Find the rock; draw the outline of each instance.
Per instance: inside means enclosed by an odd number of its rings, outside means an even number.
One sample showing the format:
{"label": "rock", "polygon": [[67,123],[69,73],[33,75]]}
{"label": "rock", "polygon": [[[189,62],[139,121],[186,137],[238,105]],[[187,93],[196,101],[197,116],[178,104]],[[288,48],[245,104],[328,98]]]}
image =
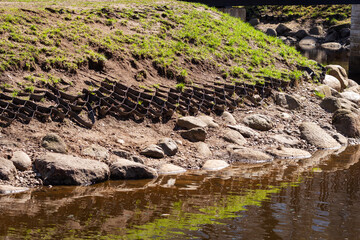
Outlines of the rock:
{"label": "rock", "polygon": [[282,107],[286,108],[290,110],[300,109],[301,107],[301,105],[300,100],[293,96],[285,93],[276,93],[275,98],[275,100],[276,104]]}
{"label": "rock", "polygon": [[325,41],[325,43],[328,42],[336,42],[338,40],[339,36],[339,34],[335,31],[329,31],[329,32],[325,37],[324,43]]}
{"label": "rock", "polygon": [[14,180],[16,173],[17,173],[16,168],[13,163],[13,162],[4,158],[0,158],[0,179],[5,180]]}
{"label": "rock", "polygon": [[259,114],[254,114],[249,116],[248,116],[243,119],[244,124],[250,127],[251,128],[262,131],[266,131],[272,129],[274,126],[270,119],[267,116]]}
{"label": "rock", "polygon": [[328,65],[326,66],[327,74],[333,76],[339,80],[341,85],[341,89],[343,89],[347,88],[349,84],[348,79],[348,77],[345,69],[339,65]]}
{"label": "rock", "polygon": [[341,91],[341,85],[340,81],[336,78],[330,75],[325,75],[325,77],[323,83],[328,86],[338,91]]}
{"label": "rock", "polygon": [[353,92],[349,91],[344,92],[340,93],[341,96],[346,99],[352,102],[353,102],[358,105],[360,104],[360,94]]}
{"label": "rock", "polygon": [[284,135],[278,134],[279,135],[274,135],[269,137],[275,140],[279,143],[283,145],[298,146],[296,145],[300,144],[300,141],[296,138],[292,136],[288,135]]}
{"label": "rock", "polygon": [[43,180],[44,185],[88,185],[108,180],[110,174],[109,167],[105,163],[95,160],[87,159],[56,153],[47,153],[35,160],[35,168],[40,174]]}
{"label": "rock", "polygon": [[246,143],[246,139],[237,131],[229,129],[224,132],[224,137],[223,135],[224,140],[229,141],[227,142],[234,143],[240,145],[242,145]]}
{"label": "rock", "polygon": [[21,145],[17,142],[12,141],[4,138],[0,138],[0,146],[9,147],[7,148],[21,147]]}
{"label": "rock", "polygon": [[346,92],[354,92],[360,94],[360,87],[358,86],[350,86],[352,87],[348,86],[349,87],[343,90]]}
{"label": "rock", "polygon": [[199,127],[203,128],[207,127],[207,124],[203,122],[203,121],[198,118],[191,116],[186,116],[188,117],[183,117],[178,119],[177,124],[180,127],[186,129],[199,128]]}
{"label": "rock", "polygon": [[360,121],[359,116],[346,109],[340,109],[333,113],[332,123],[335,127],[337,131],[344,135],[348,137],[352,137],[357,138],[355,137],[360,137]]}
{"label": "rock", "polygon": [[325,97],[330,97],[331,95],[331,90],[329,86],[325,85],[319,85],[321,86],[314,87],[316,88],[313,90],[317,92]]}
{"label": "rock", "polygon": [[311,156],[311,155],[308,151],[292,148],[279,147],[279,148],[268,149],[266,152],[270,154],[276,158],[281,159],[297,159],[310,158]]}
{"label": "rock", "polygon": [[236,124],[236,120],[235,119],[231,113],[224,111],[226,112],[223,112],[222,116],[221,116],[225,123],[230,124]]}
{"label": "rock", "polygon": [[165,154],[169,156],[173,156],[177,153],[178,149],[178,147],[175,141],[170,138],[164,138],[160,140],[159,139],[158,146],[160,146]]}
{"label": "rock", "polygon": [[339,33],[340,33],[340,37],[343,38],[349,37],[350,36],[350,32],[351,32],[350,28],[344,28],[342,29],[341,29]]}
{"label": "rock", "polygon": [[160,146],[153,144],[145,148],[140,154],[146,156],[146,157],[157,158],[161,158],[165,157],[164,151],[163,150]]}
{"label": "rock", "polygon": [[330,132],[329,134],[342,145],[348,145],[348,139],[346,137],[339,133],[335,132]]}
{"label": "rock", "polygon": [[121,158],[122,158],[139,163],[144,164],[144,160],[143,159],[139,157],[134,155],[127,151],[126,150],[118,149],[119,150],[114,150],[113,153],[117,156]]}
{"label": "rock", "polygon": [[259,24],[260,22],[261,21],[257,18],[253,18],[251,19],[250,19],[249,23],[251,26],[255,26]]}
{"label": "rock", "polygon": [[25,152],[21,151],[15,151],[12,156],[11,160],[16,168],[21,171],[22,171],[26,170],[30,168],[32,163],[30,158]]}
{"label": "rock", "polygon": [[222,160],[207,160],[202,167],[203,170],[210,171],[217,171],[225,168],[229,166],[230,165],[226,162]]}
{"label": "rock", "polygon": [[276,29],[275,31],[273,28],[268,28],[265,33],[269,36],[271,36],[276,37],[277,35]]}
{"label": "rock", "polygon": [[118,158],[111,164],[110,169],[110,178],[114,180],[118,180],[139,179],[143,179],[156,178],[158,175],[155,169],[149,167],[142,164],[125,159],[121,158]]}
{"label": "rock", "polygon": [[212,153],[209,147],[206,143],[202,142],[198,142],[196,145],[197,152],[198,152],[201,157],[203,157],[207,158],[212,156]]}
{"label": "rock", "polygon": [[219,128],[219,125],[216,123],[215,123],[213,118],[209,116],[203,115],[197,117],[199,118],[199,119],[204,122],[207,126],[207,127],[212,128]]}
{"label": "rock", "polygon": [[249,148],[242,147],[238,147],[232,151],[230,157],[231,161],[236,162],[237,162],[258,163],[272,161],[273,159],[273,157],[267,154],[260,151]]}
{"label": "rock", "polygon": [[348,83],[349,83],[348,87],[357,87],[360,85],[358,83],[353,80],[349,79],[348,78]]}
{"label": "rock", "polygon": [[346,99],[344,99],[333,97],[325,97],[320,104],[321,107],[325,110],[332,113],[340,109],[346,109],[356,113],[358,112],[356,104]]}
{"label": "rock", "polygon": [[179,166],[177,166],[173,164],[165,164],[161,166],[158,172],[161,175],[167,175],[180,174],[186,172],[186,169],[183,168]]}
{"label": "rock", "polygon": [[109,157],[109,153],[107,149],[101,146],[93,144],[93,145],[82,150],[82,155],[88,156],[94,158],[98,160],[107,160]]}
{"label": "rock", "polygon": [[322,44],[321,43],[321,47],[328,50],[332,50],[334,51],[338,50],[342,48],[342,45],[340,43],[336,42],[327,42]]}
{"label": "rock", "polygon": [[311,144],[321,149],[335,149],[340,147],[340,144],[333,138],[324,130],[316,124],[311,122],[303,122],[299,127],[299,128],[301,132],[301,137]]}
{"label": "rock", "polygon": [[289,32],[291,32],[291,29],[285,25],[281,23],[282,24],[279,24],[276,28],[277,35],[283,35]]}
{"label": "rock", "polygon": [[204,128],[193,128],[193,129],[182,131],[180,133],[182,137],[192,142],[205,141],[207,133]]}
{"label": "rock", "polygon": [[306,50],[307,49],[315,48],[316,45],[318,40],[316,38],[309,36],[304,38],[299,42],[299,46],[304,49]]}
{"label": "rock", "polygon": [[323,31],[323,28],[320,26],[316,26],[314,27],[313,27],[309,30],[309,34],[316,35],[321,35]]}
{"label": "rock", "polygon": [[66,145],[62,138],[56,134],[52,133],[50,133],[43,137],[41,145],[46,149],[57,153],[65,153],[67,152],[66,147]]}
{"label": "rock", "polygon": [[350,23],[342,23],[344,24],[340,24],[332,26],[328,29],[328,32],[334,32],[332,31],[339,32],[342,30],[340,29],[349,28],[351,27]]}
{"label": "rock", "polygon": [[23,187],[16,187],[9,185],[0,185],[0,194],[14,194],[27,191],[29,190],[29,188]]}
{"label": "rock", "polygon": [[309,34],[306,30],[300,29],[302,30],[298,30],[295,34],[295,37],[300,40],[308,36]]}
{"label": "rock", "polygon": [[241,135],[247,138],[253,137],[254,136],[258,136],[259,134],[254,130],[246,126],[238,124],[239,125],[228,125],[228,127],[239,132]]}

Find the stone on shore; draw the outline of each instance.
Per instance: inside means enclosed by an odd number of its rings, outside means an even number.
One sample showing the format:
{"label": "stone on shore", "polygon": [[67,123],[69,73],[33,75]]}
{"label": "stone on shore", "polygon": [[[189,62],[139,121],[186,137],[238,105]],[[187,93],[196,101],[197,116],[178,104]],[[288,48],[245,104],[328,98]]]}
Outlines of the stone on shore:
{"label": "stone on shore", "polygon": [[30,168],[32,163],[30,158],[25,152],[21,151],[15,151],[12,156],[11,160],[17,169],[21,171],[24,171]]}
{"label": "stone on shore", "polygon": [[316,46],[317,40],[316,38],[309,36],[308,36],[304,38],[299,42],[300,47],[304,49],[314,48]]}
{"label": "stone on shore", "polygon": [[229,166],[230,165],[226,162],[222,160],[207,160],[202,167],[203,170],[210,171],[217,171],[225,168]]}
{"label": "stone on shore", "polygon": [[221,116],[224,122],[228,124],[236,124],[236,120],[235,119],[231,113],[224,111],[226,112],[223,112],[222,116]]}
{"label": "stone on shore", "polygon": [[296,146],[300,144],[300,141],[296,138],[292,136],[288,135],[284,135],[279,134],[275,135],[269,137],[275,140],[279,143],[283,145]]}
{"label": "stone on shore", "polygon": [[330,132],[329,134],[342,145],[345,146],[343,145],[348,145],[348,138],[347,138],[341,134],[336,132]]}
{"label": "stone on shore", "polygon": [[323,28],[320,26],[314,26],[316,27],[312,27],[309,31],[310,34],[315,35],[321,35],[323,32]]}
{"label": "stone on shore", "polygon": [[265,32],[268,36],[271,36],[276,37],[277,35],[277,34],[276,30],[272,28],[268,28]]}
{"label": "stone on shore", "polygon": [[229,141],[227,142],[234,143],[240,145],[242,145],[246,143],[246,139],[237,131],[229,129],[227,130],[225,130],[224,137],[223,135],[224,140]]}
{"label": "stone on shore", "polygon": [[180,133],[182,137],[192,142],[205,141],[207,133],[205,129],[201,128],[191,128],[193,129],[181,131]]}
{"label": "stone on shore", "polygon": [[98,160],[107,160],[109,157],[109,153],[107,149],[101,146],[93,144],[93,145],[82,150],[82,155],[94,158]]}
{"label": "stone on shore", "polygon": [[257,163],[268,162],[273,160],[273,157],[265,153],[251,148],[242,147],[238,147],[234,149],[233,149],[231,153],[230,154],[230,158],[232,162],[240,162],[253,163]]}
{"label": "stone on shore", "polygon": [[207,124],[203,122],[200,118],[198,118],[191,116],[185,116],[187,117],[182,117],[177,120],[177,125],[182,128],[186,129],[199,128],[203,128],[207,127]]}
{"label": "stone on shore", "polygon": [[63,139],[61,137],[54,133],[50,133],[43,137],[41,145],[46,149],[57,153],[65,153],[67,152],[66,148],[67,148],[65,143]]}
{"label": "stone on shore", "polygon": [[111,164],[110,169],[110,178],[114,180],[140,179],[143,179],[156,178],[158,175],[155,169],[152,168],[145,165],[122,158],[118,158]]}
{"label": "stone on shore", "polygon": [[254,137],[252,136],[257,136],[259,135],[258,132],[257,132],[251,128],[248,127],[240,124],[236,125],[228,125],[229,128],[237,131],[243,136],[247,138]]}
{"label": "stone on shore", "polygon": [[282,107],[286,108],[290,110],[300,109],[301,107],[301,105],[300,100],[293,96],[285,93],[279,93],[281,92],[277,93],[276,92],[275,99],[276,104]]}
{"label": "stone on shore", "polygon": [[321,85],[316,87],[315,87],[314,91],[315,91],[321,94],[325,97],[330,97],[331,95],[331,90],[329,86],[325,85]]}
{"label": "stone on shore", "polygon": [[332,113],[340,109],[346,109],[353,112],[357,113],[358,112],[356,104],[346,99],[333,97],[325,97],[320,104],[321,107],[325,110],[331,113]]}
{"label": "stone on shore", "polygon": [[207,127],[212,128],[219,128],[219,126],[216,122],[215,124],[213,117],[211,117],[206,115],[205,115],[198,116],[199,119],[204,122],[207,126]]}
{"label": "stone on shore", "polygon": [[335,77],[330,75],[325,75],[325,77],[323,81],[324,84],[336,90],[337,91],[341,91],[341,84],[339,80]]}
{"label": "stone on shore", "polygon": [[360,137],[360,120],[359,116],[346,109],[341,109],[334,112],[332,120],[332,123],[335,127],[337,131],[344,135],[348,137]]}
{"label": "stone on shore", "polygon": [[277,36],[278,35],[283,35],[289,32],[291,32],[291,29],[285,25],[281,23],[276,27]]}
{"label": "stone on shore", "polygon": [[29,188],[23,187],[17,187],[9,185],[0,185],[0,194],[14,194],[24,192],[29,190]]}
{"label": "stone on shore", "polygon": [[307,151],[299,149],[294,148],[290,148],[280,147],[278,148],[268,149],[266,152],[278,159],[297,159],[310,158],[311,156],[311,154]]}
{"label": "stone on shore", "polygon": [[187,170],[179,166],[177,166],[173,164],[163,164],[159,169],[158,173],[161,175],[169,175],[180,174],[186,172]]}
{"label": "stone on shore", "polygon": [[13,163],[13,162],[9,160],[4,158],[0,158],[0,179],[5,180],[14,180],[16,173],[17,173],[16,168]]}
{"label": "stone on shore", "polygon": [[300,40],[308,36],[309,34],[306,30],[302,29],[298,30],[295,34],[295,37],[299,40]]}
{"label": "stone on shore", "polygon": [[206,143],[202,142],[198,142],[196,145],[197,152],[199,153],[200,157],[204,157],[207,158],[212,156],[212,153],[209,147]]}
{"label": "stone on shore", "polygon": [[243,119],[244,124],[253,129],[259,130],[262,131],[267,131],[273,128],[274,126],[270,119],[267,116],[259,114],[254,114],[249,116],[248,116]]}
{"label": "stone on shore", "polygon": [[299,128],[301,132],[301,137],[307,141],[309,143],[315,146],[320,149],[333,149],[340,148],[341,145],[333,138],[329,135],[326,131],[316,124],[311,122],[303,122],[299,127]]}
{"label": "stone on shore", "polygon": [[340,81],[341,87],[343,89],[347,88],[349,84],[348,79],[348,77],[345,69],[339,65],[328,65],[326,66],[327,72],[327,74],[335,77],[336,78]]}
{"label": "stone on shore", "polygon": [[35,160],[35,168],[40,174],[43,180],[44,185],[88,185],[108,180],[109,178],[110,172],[109,168],[106,164],[96,160],[87,159],[56,153],[47,153]]}
{"label": "stone on shore", "polygon": [[338,50],[342,48],[342,45],[340,43],[336,42],[328,42],[321,44],[321,47],[325,49],[332,50]]}
{"label": "stone on shore", "polygon": [[146,156],[146,157],[155,158],[161,158],[165,157],[164,151],[163,150],[160,146],[153,144],[150,145],[140,152],[140,154]]}
{"label": "stone on shore", "polygon": [[122,158],[132,161],[137,162],[143,164],[144,164],[144,160],[138,156],[134,155],[131,153],[125,150],[119,149],[115,149],[117,150],[112,151],[112,153],[121,158]]}
{"label": "stone on shore", "polygon": [[164,138],[160,140],[159,139],[158,146],[159,146],[163,149],[164,153],[169,156],[173,156],[177,153],[178,149],[178,147],[176,143],[173,139],[169,138]]}
{"label": "stone on shore", "polygon": [[359,107],[360,103],[360,94],[350,91],[348,91],[340,93],[341,97],[346,99],[358,105]]}

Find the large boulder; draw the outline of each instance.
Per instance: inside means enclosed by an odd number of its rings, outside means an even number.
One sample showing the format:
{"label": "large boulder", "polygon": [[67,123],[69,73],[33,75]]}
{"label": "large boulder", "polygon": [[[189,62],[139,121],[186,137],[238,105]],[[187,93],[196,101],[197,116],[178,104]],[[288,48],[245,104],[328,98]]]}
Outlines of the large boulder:
{"label": "large boulder", "polygon": [[340,93],[341,97],[353,102],[359,106],[360,104],[360,94],[355,92],[349,91],[344,92]]}
{"label": "large boulder", "polygon": [[247,138],[254,137],[252,136],[257,136],[259,135],[257,131],[253,130],[253,129],[243,125],[239,124],[237,125],[228,125],[228,127],[239,132],[241,135]]}
{"label": "large boulder", "polygon": [[277,93],[276,92],[275,99],[276,104],[282,107],[286,108],[290,110],[300,109],[301,108],[301,104],[300,100],[296,98],[297,97],[284,93],[279,93],[281,92]]}
{"label": "large boulder", "polygon": [[45,185],[88,185],[108,180],[110,173],[109,167],[104,163],[94,160],[81,158],[63,154],[55,153],[47,153],[40,157],[35,160],[35,168],[40,174],[42,178]]}
{"label": "large boulder", "polygon": [[22,171],[26,170],[30,168],[32,163],[30,158],[25,152],[21,151],[15,151],[12,156],[11,160],[15,166],[18,170]]}
{"label": "large boulder", "polygon": [[199,128],[199,127],[203,128],[207,127],[207,124],[202,121],[201,119],[191,116],[186,116],[188,117],[182,117],[177,120],[177,125],[182,128],[186,129]]}
{"label": "large boulder", "polygon": [[50,133],[43,137],[41,145],[46,149],[57,153],[65,153],[67,152],[66,145],[64,141],[61,137],[54,133]]}
{"label": "large boulder", "polygon": [[343,89],[347,88],[349,84],[348,79],[348,77],[345,69],[339,65],[328,65],[326,66],[327,74],[333,76],[339,80],[341,85],[342,90]]}
{"label": "large boulder", "polygon": [[242,147],[238,147],[234,149],[233,149],[230,154],[230,158],[232,162],[241,162],[254,163],[258,163],[272,161],[273,159],[273,157],[265,153],[251,148]]}
{"label": "large boulder", "polygon": [[324,84],[338,91],[341,91],[341,84],[339,80],[335,77],[330,75],[325,75],[325,77],[323,81]]}
{"label": "large boulder", "polygon": [[234,144],[242,145],[246,143],[246,139],[237,131],[229,129],[227,130],[225,130],[223,138],[227,141],[231,143],[236,143]]}
{"label": "large boulder", "polygon": [[270,118],[264,115],[258,114],[253,114],[249,116],[248,116],[243,119],[244,124],[250,127],[250,128],[262,131],[267,131],[273,128],[274,126]]}
{"label": "large boulder", "polygon": [[315,146],[320,149],[331,149],[340,148],[341,145],[333,138],[329,135],[326,131],[316,124],[311,122],[303,122],[299,127],[299,128],[301,132],[301,137],[311,144]]}
{"label": "large boulder", "polygon": [[140,179],[156,178],[158,175],[155,169],[149,167],[142,164],[125,159],[121,158],[117,158],[110,166],[110,178],[114,180]]}
{"label": "large boulder", "polygon": [[155,158],[161,158],[165,157],[164,151],[163,150],[160,146],[153,144],[151,144],[140,152],[140,154],[146,156],[146,157]]}
{"label": "large boulder", "polygon": [[0,179],[5,180],[14,180],[15,177],[17,172],[16,169],[16,168],[13,163],[13,162],[4,158],[0,158]]}
{"label": "large boulder", "polygon": [[329,31],[325,37],[324,43],[325,42],[336,42],[339,38],[339,34],[335,31]]}
{"label": "large boulder", "polygon": [[323,28],[320,26],[314,26],[316,27],[312,27],[309,31],[309,34],[316,35],[321,35],[323,32]]}
{"label": "large boulder", "polygon": [[193,129],[181,131],[180,133],[182,137],[192,142],[205,141],[207,133],[205,129],[203,128],[191,128]]}
{"label": "large boulder", "polygon": [[333,113],[332,123],[339,132],[348,137],[360,137],[360,121],[359,116],[346,109],[340,109]]}
{"label": "large boulder", "polygon": [[320,104],[321,107],[325,110],[332,113],[340,109],[345,109],[349,110],[353,112],[358,112],[356,104],[346,99],[339,98],[333,97],[325,97]]}
{"label": "large boulder", "polygon": [[292,31],[290,28],[285,25],[281,23],[282,24],[280,24],[276,27],[276,31],[278,36],[281,35],[283,35]]}
{"label": "large boulder", "polygon": [[163,149],[164,153],[169,156],[173,156],[177,153],[178,149],[178,147],[176,143],[173,139],[169,138],[164,138],[160,140],[159,139],[158,146],[159,146]]}

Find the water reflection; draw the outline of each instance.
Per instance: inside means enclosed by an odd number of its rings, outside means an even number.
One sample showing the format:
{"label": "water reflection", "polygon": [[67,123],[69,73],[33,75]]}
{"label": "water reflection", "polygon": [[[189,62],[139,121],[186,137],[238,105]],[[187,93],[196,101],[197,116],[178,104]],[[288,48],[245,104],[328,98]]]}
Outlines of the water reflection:
{"label": "water reflection", "polygon": [[114,181],[87,187],[64,187],[44,188],[26,193],[0,197],[0,236],[7,236],[13,238],[27,237],[35,239],[44,238],[58,239],[67,238],[107,238],[146,239],[150,238],[165,239],[194,238],[207,239],[228,238],[261,239],[265,238],[278,239],[303,239],[320,238],[333,239],[344,238],[355,239],[359,233],[358,229],[360,209],[357,203],[360,199],[360,166],[359,162],[360,147],[350,147],[344,151],[332,151],[332,156],[328,157],[329,152],[317,152],[311,159],[297,160],[280,160],[269,163],[254,165],[242,164],[216,172],[209,173],[193,172],[177,176],[163,176],[155,180],[127,181]]}

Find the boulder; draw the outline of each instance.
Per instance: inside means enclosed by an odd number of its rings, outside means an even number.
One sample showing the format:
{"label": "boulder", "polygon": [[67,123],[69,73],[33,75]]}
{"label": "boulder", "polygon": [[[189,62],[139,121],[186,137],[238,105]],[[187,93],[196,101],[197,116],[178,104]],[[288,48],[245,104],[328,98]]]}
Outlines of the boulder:
{"label": "boulder", "polygon": [[283,145],[296,146],[300,144],[301,143],[298,139],[294,137],[289,135],[285,135],[277,134],[269,137],[275,140],[279,143]]}
{"label": "boulder", "polygon": [[322,44],[321,43],[321,47],[328,50],[332,50],[334,51],[339,50],[343,47],[342,46],[340,43],[336,42],[327,42]]}
{"label": "boulder", "polygon": [[314,93],[315,91],[325,97],[330,97],[331,95],[331,88],[329,86],[325,85],[321,85],[316,87],[315,86]]}
{"label": "boulder", "polygon": [[349,28],[351,27],[350,23],[341,23],[343,24],[338,24],[330,27],[328,30],[329,33],[335,31],[335,32],[339,32],[342,30],[340,29]]}
{"label": "boulder", "polygon": [[235,119],[231,113],[224,111],[226,112],[223,112],[222,116],[221,116],[224,122],[228,124],[236,124],[236,120]]}
{"label": "boulder", "polygon": [[158,175],[155,169],[149,167],[137,162],[130,161],[126,159],[120,158],[118,158],[111,164],[110,169],[110,178],[114,180],[118,180],[139,179],[143,179],[156,178]]}
{"label": "boulder", "polygon": [[188,117],[182,117],[177,120],[177,125],[182,128],[186,129],[199,128],[203,128],[207,127],[207,124],[202,121],[201,119],[191,116],[186,116]]}
{"label": "boulder", "polygon": [[339,33],[341,38],[346,38],[350,36],[350,32],[351,32],[350,28],[344,28],[342,29],[341,29]]}
{"label": "boulder", "polygon": [[278,159],[297,159],[310,158],[311,156],[311,154],[307,151],[294,148],[291,148],[280,147],[276,148],[268,149],[266,152]]}
{"label": "boulder", "polygon": [[329,75],[325,75],[325,77],[323,81],[324,84],[338,91],[341,91],[341,84],[339,80],[333,76]]}
{"label": "boulder", "polygon": [[30,158],[25,152],[21,151],[15,151],[12,156],[11,160],[16,168],[21,171],[22,171],[26,170],[30,168],[32,163]]}
{"label": "boulder", "polygon": [[202,167],[203,170],[210,171],[217,171],[225,168],[229,166],[230,165],[226,162],[222,160],[207,160]]}
{"label": "boulder", "polygon": [[132,161],[137,162],[143,164],[144,164],[144,160],[137,156],[136,156],[125,150],[119,149],[112,151],[113,153],[114,154],[119,157],[122,158]]}
{"label": "boulder", "polygon": [[299,40],[300,40],[308,36],[309,34],[306,30],[300,29],[302,30],[298,30],[295,34],[294,36]]}
{"label": "boulder", "polygon": [[40,157],[35,160],[35,168],[40,174],[43,181],[44,185],[88,185],[108,180],[110,173],[109,168],[106,164],[96,160],[86,159],[63,154],[55,153],[47,153]]}
{"label": "boulder", "polygon": [[0,194],[14,194],[27,191],[29,190],[29,188],[23,187],[16,187],[9,185],[0,185]]}
{"label": "boulder", "polygon": [[348,79],[349,86],[347,87],[358,87],[359,85],[357,82],[351,79]]}
{"label": "boulder", "polygon": [[12,161],[9,160],[4,158],[0,158],[0,179],[5,180],[14,180],[15,177],[17,172],[15,167]]}
{"label": "boulder", "polygon": [[328,65],[326,66],[327,74],[333,76],[339,80],[341,85],[342,90],[343,89],[347,88],[349,84],[348,79],[348,77],[345,69],[339,65]]}
{"label": "boulder", "polygon": [[325,43],[328,42],[336,42],[339,38],[339,34],[335,31],[329,31],[329,32],[325,37],[324,43],[325,41]]}
{"label": "boulder", "polygon": [[312,27],[309,31],[309,34],[316,35],[321,35],[323,32],[323,28],[320,26],[314,26],[316,27]]}
{"label": "boulder", "polygon": [[360,94],[350,91],[348,91],[340,93],[341,97],[346,99],[358,105],[359,107],[360,103]]}
{"label": "boulder", "polygon": [[169,156],[173,156],[177,153],[178,149],[178,147],[176,143],[173,139],[169,138],[164,138],[160,140],[159,139],[158,146],[160,146],[165,154]]}
{"label": "boulder", "polygon": [[64,141],[61,137],[54,133],[50,133],[43,137],[41,145],[46,149],[57,153],[65,153],[67,152],[66,147],[66,145]]}
{"label": "boulder", "polygon": [[360,121],[359,116],[346,109],[340,109],[333,113],[332,123],[335,127],[337,131],[346,136],[355,138],[360,137]]}
{"label": "boulder", "polygon": [[225,130],[224,135],[223,137],[225,141],[227,141],[231,143],[236,143],[234,144],[242,145],[246,143],[246,139],[237,131],[229,129],[227,130]]}
{"label": "boulder", "polygon": [[307,141],[309,143],[315,146],[320,149],[333,149],[340,148],[340,144],[333,138],[323,129],[316,124],[311,122],[304,122],[300,124],[299,128],[301,133],[301,137]]}
{"label": "boulder", "polygon": [[257,18],[252,18],[251,20],[250,18],[249,24],[252,26],[257,26],[260,22],[261,21]]}
{"label": "boulder", "polygon": [[355,112],[357,112],[357,105],[354,103],[346,99],[344,99],[333,97],[325,97],[320,104],[321,107],[325,110],[332,113],[340,109],[346,109]]}
{"label": "boulder", "polygon": [[196,145],[197,152],[199,153],[200,157],[204,157],[207,158],[212,156],[212,153],[209,147],[206,143],[202,142],[198,142]]}
{"label": "boulder", "polygon": [[193,129],[181,131],[180,133],[182,137],[192,142],[205,141],[207,133],[205,129],[201,128],[191,128]]}
{"label": "boulder", "polygon": [[269,36],[271,36],[276,37],[277,35],[276,29],[275,31],[273,28],[268,28],[265,33]]}
{"label": "boulder", "polygon": [[282,107],[286,108],[290,110],[300,109],[301,107],[301,105],[300,100],[293,96],[285,93],[281,93],[279,92],[275,94],[275,100],[276,104]]}
{"label": "boulder", "polygon": [[346,137],[339,133],[335,132],[330,132],[329,134],[342,145],[345,146],[343,145],[348,145],[348,139]]}
{"label": "boulder", "polygon": [[186,172],[187,170],[179,166],[177,166],[173,164],[163,164],[159,169],[158,173],[161,175],[169,175],[180,174]]}
{"label": "boulder", "polygon": [[228,125],[228,127],[239,132],[241,135],[247,138],[254,137],[252,136],[257,136],[259,135],[258,132],[257,132],[251,128],[248,127],[240,124],[236,125]]}
{"label": "boulder", "polygon": [[150,145],[140,152],[140,154],[146,156],[146,157],[157,158],[161,158],[165,157],[164,151],[163,150],[160,146],[153,144],[151,145]]}
{"label": "boulder", "polygon": [[283,35],[287,33],[292,31],[290,28],[285,25],[281,23],[282,24],[280,24],[276,27],[276,31],[277,35]]}
{"label": "boulder", "polygon": [[107,149],[101,146],[93,144],[93,145],[82,150],[82,155],[94,158],[98,160],[107,160],[109,157],[109,153]]}
{"label": "boulder", "polygon": [[316,45],[318,41],[316,38],[309,36],[304,38],[299,42],[299,46],[304,49],[306,50],[307,49],[315,48]]}
{"label": "boulder", "polygon": [[200,115],[202,116],[198,116],[199,119],[204,122],[207,126],[207,127],[212,128],[219,128],[219,126],[216,122],[215,124],[213,117],[208,116],[204,115]]}
{"label": "boulder", "polygon": [[243,147],[239,147],[232,150],[232,152],[230,154],[230,158],[232,162],[241,162],[254,163],[258,163],[272,161],[273,159],[273,157],[263,152],[249,148]]}
{"label": "boulder", "polygon": [[274,126],[272,122],[271,123],[271,119],[264,115],[258,114],[253,114],[249,116],[248,116],[243,119],[244,124],[250,127],[250,128],[262,131],[266,131],[272,129]]}

